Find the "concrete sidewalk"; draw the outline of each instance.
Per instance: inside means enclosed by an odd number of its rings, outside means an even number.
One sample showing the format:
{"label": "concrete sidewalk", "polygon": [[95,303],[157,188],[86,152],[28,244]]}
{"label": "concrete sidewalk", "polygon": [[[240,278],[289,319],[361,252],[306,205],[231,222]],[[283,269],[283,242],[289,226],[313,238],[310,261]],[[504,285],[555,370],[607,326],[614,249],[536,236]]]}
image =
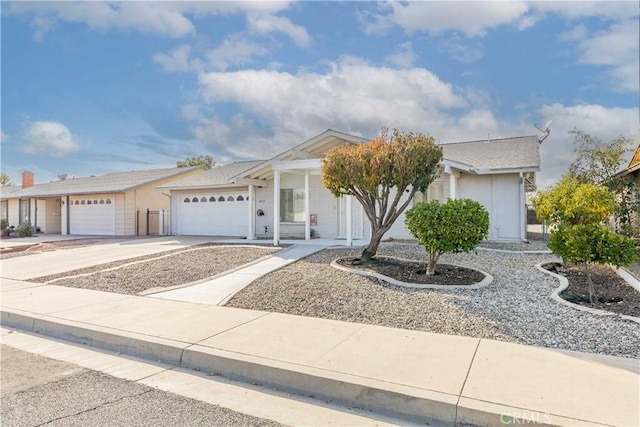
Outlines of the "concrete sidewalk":
{"label": "concrete sidewalk", "polygon": [[210,280],[193,285],[167,291],[150,294],[151,297],[180,301],[218,305],[224,305],[232,296],[258,278],[266,274],[281,268],[311,254],[326,248],[326,245],[295,245],[269,256],[262,260],[229,273],[226,272]]}
{"label": "concrete sidewalk", "polygon": [[367,409],[403,420],[403,424],[415,422],[482,425],[515,424],[534,421],[539,424],[572,425],[637,425],[640,420],[640,369],[638,360],[554,350],[473,338],[443,335],[311,318],[69,288],[3,279],[2,284],[2,327],[19,328],[136,356],[237,379],[317,398]]}

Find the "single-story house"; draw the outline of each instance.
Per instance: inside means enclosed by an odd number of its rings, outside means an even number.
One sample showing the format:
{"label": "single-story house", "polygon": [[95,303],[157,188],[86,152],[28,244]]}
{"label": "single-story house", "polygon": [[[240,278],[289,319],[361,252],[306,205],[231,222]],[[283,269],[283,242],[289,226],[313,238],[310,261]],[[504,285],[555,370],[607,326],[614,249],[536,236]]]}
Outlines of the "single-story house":
{"label": "single-story house", "polygon": [[[237,162],[215,168],[157,187],[171,195],[171,233],[178,235],[216,235],[245,237],[249,239],[272,238],[276,245],[281,238],[309,238],[346,239],[349,245],[353,239],[369,239],[370,227],[361,205],[351,196],[336,198],[322,186],[320,178],[322,159],[329,149],[340,145],[366,143],[367,139],[330,129],[268,160],[251,162]],[[442,174],[429,188],[427,194],[417,194],[414,201],[454,198],[472,198],[483,204],[490,214],[490,240],[518,241],[526,239],[526,216],[525,193],[535,189],[535,172],[540,170],[539,142],[537,136],[443,144]],[[402,215],[384,237],[411,238]]]}
{"label": "single-story house", "polygon": [[[636,188],[640,188],[640,144],[639,144],[625,169],[618,172],[613,178],[616,179],[635,184]],[[635,209],[631,218],[632,225],[635,229],[635,233],[637,233],[640,222],[640,212]],[[616,227],[615,221],[612,217],[611,223],[612,227]]]}
{"label": "single-story house", "polygon": [[35,184],[33,172],[22,172],[22,186],[7,188],[0,189],[0,201],[4,217],[8,219],[10,225],[16,226],[28,223],[42,232],[50,234],[97,235],[131,235],[162,234],[162,210],[169,212],[169,196],[156,191],[156,187],[186,176],[204,171],[203,167],[191,167],[187,168],[173,168],[111,173],[99,176],[64,179],[47,183]]}

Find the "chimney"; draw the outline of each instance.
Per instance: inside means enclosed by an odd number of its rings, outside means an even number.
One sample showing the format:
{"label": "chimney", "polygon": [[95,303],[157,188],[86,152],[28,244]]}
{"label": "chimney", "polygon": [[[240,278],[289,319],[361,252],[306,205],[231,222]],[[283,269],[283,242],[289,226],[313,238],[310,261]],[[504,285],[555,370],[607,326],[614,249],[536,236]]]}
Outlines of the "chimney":
{"label": "chimney", "polygon": [[22,187],[23,189],[31,187],[34,185],[34,173],[30,171],[23,171],[22,174]]}

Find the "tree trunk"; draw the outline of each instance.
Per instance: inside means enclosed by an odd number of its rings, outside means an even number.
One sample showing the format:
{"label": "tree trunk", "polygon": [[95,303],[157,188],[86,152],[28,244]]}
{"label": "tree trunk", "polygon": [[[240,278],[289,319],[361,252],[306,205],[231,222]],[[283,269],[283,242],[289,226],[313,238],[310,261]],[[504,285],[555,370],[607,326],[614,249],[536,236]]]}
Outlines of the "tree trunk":
{"label": "tree trunk", "polygon": [[368,261],[372,259],[376,255],[380,242],[386,231],[387,230],[383,230],[380,229],[373,231],[369,245],[364,249],[361,255],[362,260]]}
{"label": "tree trunk", "polygon": [[591,273],[591,267],[587,262],[586,268],[587,272],[587,276],[589,293],[589,297],[591,304],[595,303],[595,294]]}
{"label": "tree trunk", "polygon": [[438,258],[439,258],[439,254],[435,253],[429,253],[429,258],[427,263],[426,274],[427,275],[434,275],[437,264]]}

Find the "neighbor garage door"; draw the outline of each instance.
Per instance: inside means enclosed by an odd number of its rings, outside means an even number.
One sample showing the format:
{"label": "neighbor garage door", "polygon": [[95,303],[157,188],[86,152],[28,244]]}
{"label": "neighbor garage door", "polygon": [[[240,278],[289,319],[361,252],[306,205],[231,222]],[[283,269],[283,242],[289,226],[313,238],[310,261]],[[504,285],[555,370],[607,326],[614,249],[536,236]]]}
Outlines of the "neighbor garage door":
{"label": "neighbor garage door", "polygon": [[115,235],[115,199],[113,195],[103,196],[86,196],[70,197],[69,218],[70,234],[79,235],[79,234],[92,235]]}
{"label": "neighbor garage door", "polygon": [[178,198],[179,210],[178,221],[179,233],[185,235],[237,236],[246,236],[248,231],[248,194],[239,192],[229,193],[219,193],[201,195],[183,195]]}

